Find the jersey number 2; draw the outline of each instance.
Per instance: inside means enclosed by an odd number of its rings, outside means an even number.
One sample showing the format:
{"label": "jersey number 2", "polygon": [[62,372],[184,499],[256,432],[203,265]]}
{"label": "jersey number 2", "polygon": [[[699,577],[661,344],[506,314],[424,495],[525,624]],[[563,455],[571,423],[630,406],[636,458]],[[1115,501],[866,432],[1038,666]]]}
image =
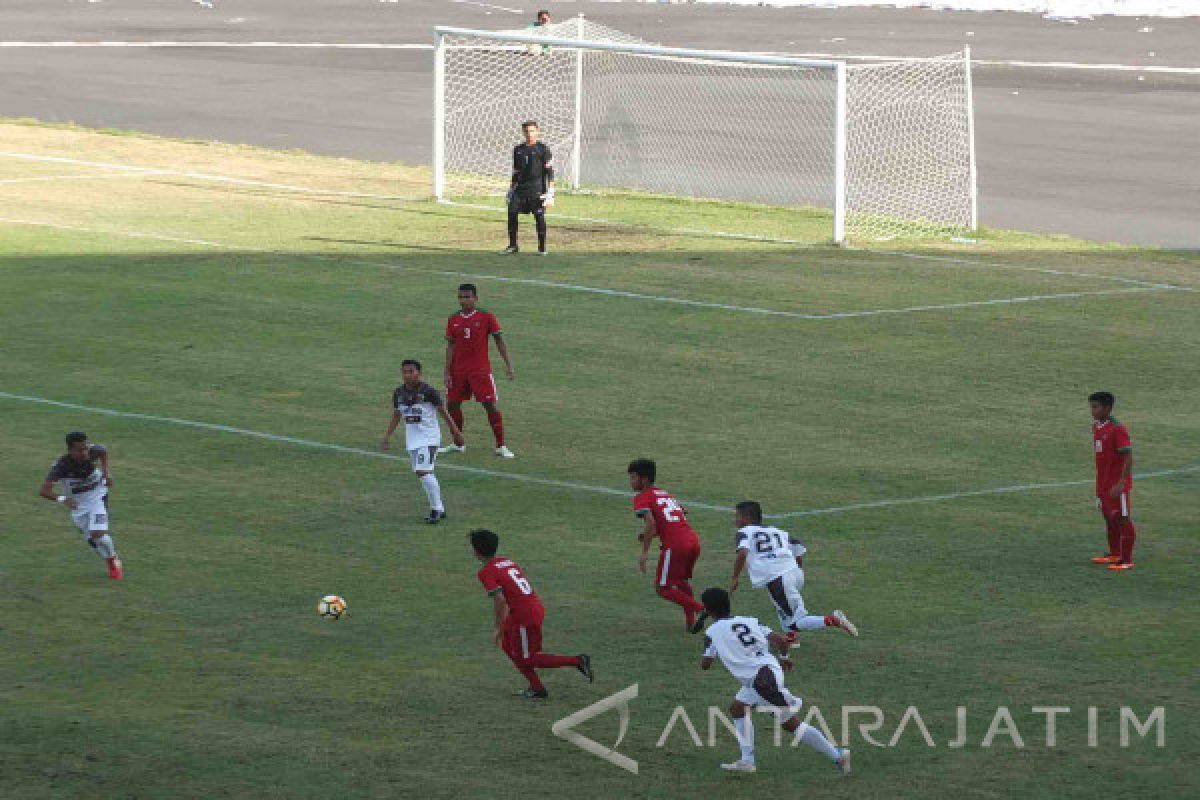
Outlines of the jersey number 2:
{"label": "jersey number 2", "polygon": [[673,498],[668,497],[658,498],[657,501],[661,508],[664,519],[668,522],[679,522],[683,517],[683,510]]}

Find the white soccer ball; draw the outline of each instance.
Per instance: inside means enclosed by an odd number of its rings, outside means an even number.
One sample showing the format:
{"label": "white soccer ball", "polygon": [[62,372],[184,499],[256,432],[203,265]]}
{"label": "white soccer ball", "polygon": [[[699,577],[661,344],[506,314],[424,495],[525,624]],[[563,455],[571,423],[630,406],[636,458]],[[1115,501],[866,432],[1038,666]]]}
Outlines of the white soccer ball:
{"label": "white soccer ball", "polygon": [[335,595],[326,595],[318,602],[317,609],[319,615],[327,619],[335,620],[340,618],[347,610],[347,605],[345,600],[341,596]]}

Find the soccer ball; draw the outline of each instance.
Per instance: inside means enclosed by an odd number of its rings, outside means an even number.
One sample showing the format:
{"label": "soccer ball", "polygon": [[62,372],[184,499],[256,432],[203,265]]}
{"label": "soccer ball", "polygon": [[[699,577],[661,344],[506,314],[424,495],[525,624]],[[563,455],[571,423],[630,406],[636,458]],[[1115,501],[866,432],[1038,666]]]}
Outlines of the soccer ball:
{"label": "soccer ball", "polygon": [[327,619],[335,620],[340,618],[347,610],[347,606],[346,602],[342,597],[335,595],[327,595],[322,598],[317,605],[317,610],[319,615]]}

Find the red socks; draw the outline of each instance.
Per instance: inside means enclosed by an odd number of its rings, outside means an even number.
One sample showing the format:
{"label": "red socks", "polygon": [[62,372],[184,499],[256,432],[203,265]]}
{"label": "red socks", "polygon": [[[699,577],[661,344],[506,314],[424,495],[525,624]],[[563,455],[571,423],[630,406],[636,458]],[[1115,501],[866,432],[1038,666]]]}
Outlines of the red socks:
{"label": "red socks", "polygon": [[[1136,528],[1131,518],[1125,518],[1119,523],[1118,528],[1120,535],[1120,545],[1119,552],[1122,563],[1133,563],[1132,555],[1137,535]],[[1115,550],[1112,552],[1115,554],[1119,551]]]}
{"label": "red socks", "polygon": [[539,669],[573,667],[578,667],[580,663],[578,656],[565,656],[541,653],[535,653],[526,662],[528,666]]}
{"label": "red socks", "polygon": [[503,417],[500,411],[487,413],[488,421],[494,434],[496,447],[500,447],[504,445]]}
{"label": "red socks", "polygon": [[1110,555],[1118,555],[1121,551],[1121,538],[1119,522],[1115,519],[1106,517],[1108,549],[1107,553]]}
{"label": "red socks", "polygon": [[704,610],[704,606],[700,603],[689,593],[675,586],[659,586],[656,590],[659,595],[665,599],[682,607],[686,613],[696,614]]}

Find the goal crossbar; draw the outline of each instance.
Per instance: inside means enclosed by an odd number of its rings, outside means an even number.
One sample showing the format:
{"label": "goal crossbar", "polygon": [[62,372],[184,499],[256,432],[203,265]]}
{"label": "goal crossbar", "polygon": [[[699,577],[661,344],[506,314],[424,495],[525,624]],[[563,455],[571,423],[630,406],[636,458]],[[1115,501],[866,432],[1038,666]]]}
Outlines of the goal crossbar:
{"label": "goal crossbar", "polygon": [[732,51],[676,48],[653,45],[642,45],[544,36],[491,31],[485,31],[438,25],[434,28],[436,41],[440,46],[445,36],[457,36],[470,39],[499,41],[587,50],[610,51],[642,55],[675,57],[713,61],[835,70],[843,63],[835,60],[809,59],[761,54],[752,54]]}

